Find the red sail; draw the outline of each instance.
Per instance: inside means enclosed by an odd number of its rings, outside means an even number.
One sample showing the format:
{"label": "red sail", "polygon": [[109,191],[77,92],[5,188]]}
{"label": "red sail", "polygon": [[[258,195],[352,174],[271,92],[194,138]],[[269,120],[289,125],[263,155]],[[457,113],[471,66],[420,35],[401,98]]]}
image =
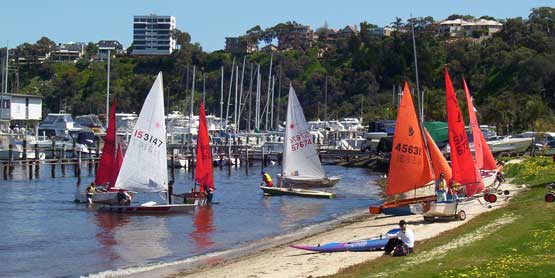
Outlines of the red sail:
{"label": "red sail", "polygon": [[440,173],[444,173],[444,178],[445,176],[446,181],[450,181],[452,178],[452,170],[444,156],[439,148],[438,148],[433,139],[426,129],[424,127],[424,132],[426,136],[426,139],[431,160],[433,170],[436,177],[438,177]]}
{"label": "red sail", "polygon": [[212,188],[214,188],[212,160],[211,155],[211,151],[205,113],[204,109],[204,105],[201,101],[199,112],[199,124],[197,145],[196,154],[196,159],[195,180],[200,186],[200,191],[203,192],[205,186]]}
{"label": "red sail", "polygon": [[481,177],[475,164],[470,149],[463,119],[451,80],[447,70],[445,68],[446,100],[448,123],[448,131],[453,174],[453,180],[466,187],[466,195],[471,196],[482,191],[484,187]]}
{"label": "red sail", "polygon": [[118,155],[116,151],[121,152],[116,146],[116,121],[115,117],[116,109],[116,102],[114,98],[111,107],[106,135],[104,139],[104,144],[102,149],[102,153],[98,169],[96,174],[95,183],[98,185],[102,185],[109,182],[108,189],[114,186],[122,163],[122,159],[117,157]]}
{"label": "red sail", "polygon": [[414,189],[422,187],[432,180],[432,174],[429,159],[426,153],[423,138],[408,85],[406,82],[399,107],[393,141],[393,146],[390,163],[388,179],[385,193],[389,196],[396,194],[407,192]]}
{"label": "red sail", "polygon": [[474,149],[476,164],[479,169],[491,170],[495,170],[497,166],[494,158],[491,151],[488,146],[481,130],[479,126],[470,94],[467,84],[463,77],[463,84],[467,102],[470,124],[472,130],[474,145]]}

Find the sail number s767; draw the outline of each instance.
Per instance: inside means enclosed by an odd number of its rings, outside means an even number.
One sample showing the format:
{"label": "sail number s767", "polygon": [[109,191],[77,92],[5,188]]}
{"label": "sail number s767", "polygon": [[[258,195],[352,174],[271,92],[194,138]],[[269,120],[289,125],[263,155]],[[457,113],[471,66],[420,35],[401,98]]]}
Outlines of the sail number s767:
{"label": "sail number s767", "polygon": [[162,146],[163,142],[161,139],[157,138],[150,134],[141,130],[135,130],[133,136],[146,142],[153,143],[155,146],[160,147]]}
{"label": "sail number s767", "polygon": [[395,147],[396,150],[400,152],[417,155],[421,154],[421,147],[411,145],[407,144],[402,144],[398,143]]}

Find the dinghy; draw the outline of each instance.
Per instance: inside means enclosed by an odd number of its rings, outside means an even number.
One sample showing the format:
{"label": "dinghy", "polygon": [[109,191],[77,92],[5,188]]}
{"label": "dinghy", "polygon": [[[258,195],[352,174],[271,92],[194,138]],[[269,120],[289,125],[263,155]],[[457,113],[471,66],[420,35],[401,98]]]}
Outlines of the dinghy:
{"label": "dinghy", "polygon": [[[149,93],[146,98],[132,133],[126,153],[114,187],[118,189],[131,190],[139,192],[150,192],[167,193],[168,187],[168,173],[166,163],[166,129],[164,117],[164,107],[162,74],[160,71]],[[198,204],[158,204],[155,202],[148,202],[141,205],[123,206],[107,206],[99,208],[99,211],[105,212],[126,213],[164,213],[185,212],[194,208]]]}

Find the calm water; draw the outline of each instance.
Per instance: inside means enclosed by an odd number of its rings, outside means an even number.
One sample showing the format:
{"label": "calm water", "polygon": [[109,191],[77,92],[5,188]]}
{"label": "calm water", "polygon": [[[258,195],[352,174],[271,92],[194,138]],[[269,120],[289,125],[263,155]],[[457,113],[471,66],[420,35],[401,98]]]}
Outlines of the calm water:
{"label": "calm water", "polygon": [[[27,180],[27,173],[20,168],[16,168],[13,180],[1,180],[0,217],[0,277],[74,277],[92,274],[101,276],[109,270],[131,269],[157,262],[170,262],[241,246],[248,242],[287,233],[304,226],[333,219],[340,215],[364,208],[378,199],[378,189],[374,182],[376,177],[364,169],[344,168],[336,166],[323,166],[329,175],[342,175],[342,179],[332,190],[338,195],[335,200],[309,199],[289,196],[279,197],[264,197],[258,186],[261,180],[259,167],[250,168],[248,177],[243,168],[232,169],[231,177],[224,167],[224,171],[215,168],[216,191],[214,200],[222,203],[206,208],[199,208],[188,214],[160,216],[121,215],[98,213],[84,205],[73,203],[73,196],[76,190],[76,178],[71,176],[72,171],[67,171],[68,177],[50,178],[50,167],[42,166],[40,179]],[[175,193],[191,189],[191,173],[184,170],[177,170]],[[81,190],[94,178],[84,169]],[[134,201],[161,200],[155,195],[137,197]],[[267,168],[274,178],[280,168],[276,165]]]}

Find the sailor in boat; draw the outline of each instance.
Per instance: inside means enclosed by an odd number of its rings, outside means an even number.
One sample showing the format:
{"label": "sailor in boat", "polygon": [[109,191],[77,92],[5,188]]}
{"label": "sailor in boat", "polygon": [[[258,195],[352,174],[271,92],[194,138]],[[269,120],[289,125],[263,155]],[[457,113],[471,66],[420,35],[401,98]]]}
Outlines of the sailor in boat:
{"label": "sailor in boat", "polygon": [[[395,256],[407,255],[414,252],[413,247],[414,249],[414,243],[415,239],[414,237],[414,233],[411,229],[407,228],[407,224],[405,220],[400,220],[399,224],[400,230],[397,234],[388,235],[389,239],[384,248],[384,255],[390,255],[393,250]],[[397,250],[403,250],[401,251]]]}
{"label": "sailor in boat", "polygon": [[92,183],[87,187],[86,191],[87,193],[87,200],[89,205],[92,205],[93,203],[93,196],[96,191],[96,187],[94,182],[90,182]]}
{"label": "sailor in boat", "polygon": [[263,171],[261,172],[262,176],[262,179],[266,186],[269,187],[273,187],[273,182],[271,176],[267,172]]}
{"label": "sailor in boat", "polygon": [[213,198],[215,189],[206,185],[205,184],[204,189],[206,201],[207,205],[208,204],[212,203]]}
{"label": "sailor in boat", "polygon": [[119,205],[124,206],[129,206],[131,203],[131,198],[132,198],[125,190],[121,189],[120,188],[117,194],[117,197]]}
{"label": "sailor in boat", "polygon": [[446,182],[444,173],[440,173],[439,177],[435,182],[435,189],[437,198],[437,202],[445,202],[446,200],[446,196],[447,182]]}

